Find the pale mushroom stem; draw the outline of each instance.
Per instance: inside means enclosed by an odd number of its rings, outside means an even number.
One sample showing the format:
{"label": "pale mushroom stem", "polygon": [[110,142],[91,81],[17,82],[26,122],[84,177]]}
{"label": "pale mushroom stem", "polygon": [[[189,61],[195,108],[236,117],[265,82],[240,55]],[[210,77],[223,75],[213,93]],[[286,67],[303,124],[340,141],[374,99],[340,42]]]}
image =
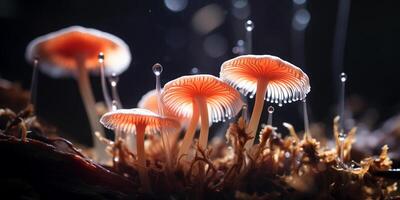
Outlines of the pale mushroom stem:
{"label": "pale mushroom stem", "polygon": [[104,56],[104,54],[103,53],[99,53],[98,57],[98,61],[100,65],[100,71],[101,83],[103,96],[107,107],[110,112],[112,109],[112,105],[110,96],[107,89],[105,73]]}
{"label": "pale mushroom stem", "polygon": [[31,103],[34,107],[36,104],[37,88],[37,84],[38,70],[39,60],[38,58],[34,58],[33,65],[33,69],[31,82],[30,93],[31,93],[30,98],[30,105]]}
{"label": "pale mushroom stem", "polygon": [[147,171],[146,162],[146,158],[144,144],[145,130],[146,126],[144,125],[136,125],[136,141],[137,153],[139,168],[138,166],[139,177],[144,191],[146,192],[150,192],[151,190],[150,184]]}
{"label": "pale mushroom stem", "polygon": [[95,102],[91,88],[91,86],[87,69],[84,67],[82,62],[80,62],[77,80],[78,82],[80,92],[88,118],[90,124],[93,143],[94,143],[94,159],[98,161],[105,161],[106,157],[105,152],[105,144],[101,143],[94,134],[97,130],[103,137],[104,135],[104,131],[99,122],[99,118],[96,112],[95,106]]}
{"label": "pale mushroom stem", "polygon": [[305,133],[304,136],[305,138],[309,138],[310,134],[309,125],[308,113],[307,108],[307,103],[305,98],[303,101],[303,105],[304,125],[305,131],[304,129]]}
{"label": "pale mushroom stem", "polygon": [[198,104],[194,102],[193,105],[193,113],[191,121],[188,128],[187,129],[183,139],[183,141],[179,151],[177,159],[179,160],[184,154],[188,154],[188,153],[190,146],[192,143],[196,129],[198,123],[199,117],[199,110],[197,105]]}
{"label": "pale mushroom stem", "polygon": [[119,110],[119,108],[122,108],[122,104],[120,99],[119,96],[117,88],[118,81],[119,77],[114,73],[113,72],[110,78],[109,76],[109,82],[111,86],[112,98],[113,99],[112,104],[115,104],[112,106],[116,106]]}
{"label": "pale mushroom stem", "polygon": [[[167,168],[170,169],[171,167],[171,158],[170,151],[171,153],[170,146],[168,135],[169,134],[168,132],[163,130],[163,127],[160,127],[160,132],[164,149],[165,151]],[[164,112],[163,103],[161,99],[161,85],[160,80],[161,70],[157,74],[155,71],[156,79],[156,84],[157,100],[158,110],[159,114],[163,117],[164,116]],[[153,73],[155,70],[153,65],[153,67]]]}
{"label": "pale mushroom stem", "polygon": [[207,104],[204,100],[200,99],[199,98],[198,103],[200,109],[201,127],[199,139],[199,145],[201,149],[205,150],[207,146],[209,131],[209,120]]}
{"label": "pale mushroom stem", "polygon": [[253,109],[251,118],[246,131],[253,138],[248,141],[245,145],[245,149],[249,150],[253,144],[255,139],[256,134],[263,108],[265,99],[265,97],[267,90],[267,82],[260,81],[257,83],[256,96],[255,103]]}

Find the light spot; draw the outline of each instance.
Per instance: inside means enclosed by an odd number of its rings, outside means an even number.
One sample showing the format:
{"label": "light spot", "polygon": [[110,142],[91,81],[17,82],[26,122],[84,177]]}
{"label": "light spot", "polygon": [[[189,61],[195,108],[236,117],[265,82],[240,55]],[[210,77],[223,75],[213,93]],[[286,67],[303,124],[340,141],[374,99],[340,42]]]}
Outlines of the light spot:
{"label": "light spot", "polygon": [[171,11],[174,12],[178,12],[182,11],[186,8],[188,4],[188,0],[164,0],[164,3],[167,8]]}

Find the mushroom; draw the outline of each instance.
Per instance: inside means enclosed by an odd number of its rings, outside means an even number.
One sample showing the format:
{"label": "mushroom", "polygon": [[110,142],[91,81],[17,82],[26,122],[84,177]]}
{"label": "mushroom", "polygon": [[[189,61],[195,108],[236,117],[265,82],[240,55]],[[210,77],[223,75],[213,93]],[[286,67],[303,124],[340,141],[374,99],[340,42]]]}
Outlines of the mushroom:
{"label": "mushroom", "polygon": [[136,132],[136,138],[137,154],[139,167],[138,169],[141,182],[144,189],[147,192],[151,191],[146,166],[146,156],[144,146],[145,133],[154,133],[160,130],[161,126],[164,129],[175,129],[179,128],[179,124],[176,120],[169,118],[160,116],[155,113],[145,109],[137,108],[132,109],[121,109],[109,112],[105,114],[101,117],[100,121],[106,128],[114,130],[119,130],[128,133],[132,133]]}
{"label": "mushroom", "polygon": [[138,104],[138,108],[142,108],[147,109],[153,112],[158,113],[159,109],[158,102],[157,90],[155,89],[148,91],[145,95],[144,94],[140,100],[139,100]]}
{"label": "mushroom", "polygon": [[[139,101],[137,105],[138,108],[141,108],[149,110],[160,115],[159,111],[158,98],[158,93],[156,89],[154,89],[149,91],[145,94],[142,97]],[[164,115],[168,117],[173,118],[180,122],[182,122],[186,121],[186,118],[181,118],[173,113],[169,112],[168,110],[164,110]]]}
{"label": "mushroom", "polygon": [[196,128],[200,116],[201,120],[201,128],[199,140],[199,144],[200,148],[205,149],[208,141],[209,122],[209,118],[212,118],[214,122],[220,121],[227,117],[229,118],[237,114],[240,110],[243,104],[239,94],[236,90],[220,79],[211,75],[192,75],[188,76],[184,76],[171,81],[165,84],[161,97],[164,103],[165,109],[177,116],[188,118],[191,118],[191,120],[184,137],[183,142],[178,154],[178,159],[183,155],[188,153],[189,148],[193,139]]}
{"label": "mushroom", "polygon": [[[162,114],[160,112],[159,114],[160,108],[158,103],[159,101],[159,95],[156,89],[153,89],[142,96],[142,97],[138,103],[138,108],[141,108],[149,110],[160,115]],[[170,148],[169,148],[170,150],[177,141],[182,127],[182,125],[180,128],[175,130],[174,132],[168,133],[167,132],[168,141]],[[166,116],[170,118],[172,118],[176,120],[181,124],[183,124],[187,122],[187,118],[181,118],[168,111],[163,109],[164,111],[163,115],[161,116]]]}
{"label": "mushroom", "polygon": [[310,89],[309,78],[301,69],[288,62],[283,60],[278,57],[269,55],[245,55],[234,58],[223,63],[221,67],[220,77],[225,81],[229,83],[240,91],[245,95],[250,94],[251,98],[257,93],[251,118],[247,128],[247,131],[253,138],[246,143],[246,149],[249,149],[254,142],[255,137],[257,130],[265,99],[273,103],[278,103],[281,107],[283,103],[290,103],[305,98]]}
{"label": "mushroom", "polygon": [[26,59],[31,62],[37,57],[40,59],[40,70],[50,76],[55,78],[65,76],[74,75],[77,79],[81,96],[86,110],[92,131],[92,137],[94,142],[95,152],[95,156],[101,156],[104,149],[99,145],[102,145],[96,138],[93,132],[98,131],[104,136],[103,130],[98,121],[99,118],[96,112],[95,105],[95,100],[92,93],[89,77],[89,72],[94,71],[99,69],[98,60],[98,53],[103,52],[107,57],[104,63],[106,67],[105,72],[109,74],[114,73],[120,74],[127,69],[131,60],[130,52],[128,46],[120,39],[110,34],[93,29],[90,29],[78,26],[72,26],[37,38],[30,42],[26,50]]}

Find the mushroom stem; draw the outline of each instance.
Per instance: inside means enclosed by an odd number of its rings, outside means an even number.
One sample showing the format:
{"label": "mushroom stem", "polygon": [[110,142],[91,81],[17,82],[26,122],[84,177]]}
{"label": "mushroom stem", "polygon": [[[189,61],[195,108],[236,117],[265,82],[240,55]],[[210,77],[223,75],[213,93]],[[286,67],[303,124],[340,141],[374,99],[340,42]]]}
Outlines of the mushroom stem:
{"label": "mushroom stem", "polygon": [[193,102],[193,113],[191,121],[188,128],[187,129],[183,139],[183,141],[179,151],[177,159],[179,160],[182,156],[183,155],[188,153],[190,146],[192,143],[196,129],[198,123],[199,117],[199,110],[196,102]]}
{"label": "mushroom stem", "polygon": [[[163,103],[161,99],[161,88],[160,77],[162,70],[162,67],[160,64],[157,63],[153,67],[153,71],[156,77],[156,86],[157,98],[158,112],[163,118],[164,116],[164,112]],[[163,127],[160,127],[160,132],[163,145],[165,151],[167,168],[169,170],[171,167],[171,158],[170,151],[171,153],[170,146],[168,135],[169,133],[163,130]],[[161,67],[161,69],[157,69],[159,70],[156,69],[160,67]],[[155,67],[157,66],[157,64],[159,65],[159,67]]]}
{"label": "mushroom stem", "polygon": [[253,109],[251,118],[246,131],[253,138],[248,141],[245,145],[245,149],[249,150],[252,145],[253,145],[258,127],[259,123],[259,122],[263,108],[265,96],[267,91],[267,82],[259,80],[257,84],[256,95],[255,103]]}
{"label": "mushroom stem", "polygon": [[33,62],[33,69],[31,82],[30,93],[31,93],[30,98],[30,105],[31,103],[34,107],[36,105],[37,87],[38,68],[39,62],[38,58],[35,58]]}
{"label": "mushroom stem", "polygon": [[307,108],[307,103],[305,98],[303,101],[303,105],[304,125],[305,132],[304,136],[305,138],[309,138],[310,134],[309,126],[309,122]]}
{"label": "mushroom stem", "polygon": [[106,158],[105,149],[105,145],[98,140],[94,133],[95,131],[99,132],[104,137],[104,131],[99,122],[99,118],[96,112],[95,106],[95,102],[91,88],[88,71],[82,64],[80,64],[77,79],[82,100],[87,114],[91,129],[92,138],[94,145],[94,159],[98,161],[104,161]]}
{"label": "mushroom stem", "polygon": [[105,73],[104,59],[104,55],[101,51],[98,56],[98,61],[100,65],[100,71],[101,83],[103,96],[107,107],[110,112],[112,109],[111,99],[107,89]]}
{"label": "mushroom stem", "polygon": [[144,146],[145,128],[147,127],[144,125],[136,125],[136,138],[137,154],[139,167],[138,168],[139,175],[140,179],[144,192],[149,192],[151,191],[150,184],[148,177],[146,163],[146,158]]}
{"label": "mushroom stem", "polygon": [[197,99],[198,104],[200,109],[201,127],[199,139],[199,146],[204,150],[206,149],[208,140],[209,130],[209,120],[207,104],[203,99]]}
{"label": "mushroom stem", "polygon": [[122,108],[121,100],[120,100],[117,88],[118,80],[119,79],[117,75],[114,73],[113,72],[110,78],[109,76],[109,81],[111,86],[112,98],[114,103],[115,101],[115,105],[118,109]]}

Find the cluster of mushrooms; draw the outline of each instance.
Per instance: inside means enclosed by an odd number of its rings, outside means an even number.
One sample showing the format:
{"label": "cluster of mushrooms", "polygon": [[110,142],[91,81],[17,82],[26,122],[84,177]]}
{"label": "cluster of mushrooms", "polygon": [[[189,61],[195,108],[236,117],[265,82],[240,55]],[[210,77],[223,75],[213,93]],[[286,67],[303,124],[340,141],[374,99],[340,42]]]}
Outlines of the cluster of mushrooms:
{"label": "cluster of mushrooms", "polygon": [[[156,88],[144,95],[137,108],[123,109],[116,90],[116,76],[124,71],[129,66],[131,59],[129,48],[122,40],[112,35],[97,30],[74,26],[37,38],[30,43],[27,49],[26,57],[37,68],[53,77],[71,75],[77,79],[82,98],[84,103],[93,134],[94,148],[93,159],[105,163],[111,154],[112,169],[128,177],[133,174],[128,170],[132,169],[137,171],[143,192],[151,192],[155,181],[149,178],[149,173],[161,168],[168,182],[178,179],[176,174],[183,173],[183,177],[192,177],[204,186],[217,190],[221,190],[223,182],[233,177],[244,178],[239,174],[251,173],[251,166],[261,165],[260,169],[270,169],[266,163],[271,163],[273,173],[285,174],[285,168],[289,166],[305,173],[314,173],[298,163],[298,159],[310,163],[314,163],[316,167],[322,167],[317,163],[322,160],[331,163],[336,161],[337,151],[322,150],[306,130],[302,141],[288,123],[284,125],[289,128],[291,135],[283,140],[272,126],[266,126],[261,130],[259,142],[255,142],[260,124],[260,118],[263,111],[265,100],[280,105],[305,99],[310,90],[309,78],[301,69],[286,61],[272,55],[242,55],[222,63],[219,77],[203,74],[183,76],[168,82],[161,89],[160,80],[162,66],[158,64],[153,65],[153,71],[156,77]],[[256,98],[249,121],[244,113],[229,128],[227,134],[229,144],[213,138],[211,146],[209,140],[209,128],[213,123],[236,117],[241,110],[245,113],[247,106],[241,94]],[[108,112],[100,114],[96,111],[96,102],[92,94],[89,78],[90,71],[100,71],[104,99]],[[115,134],[114,142],[106,139],[102,125],[106,128],[114,130]],[[301,188],[305,185],[296,185],[301,180],[296,176],[292,176],[290,181],[293,187]],[[344,156],[349,156],[352,139],[347,139]],[[109,94],[106,76],[111,80],[112,95]],[[199,140],[194,140],[196,131],[200,127]],[[386,167],[391,167],[389,162],[383,158]],[[306,153],[299,153],[302,149]]]}

